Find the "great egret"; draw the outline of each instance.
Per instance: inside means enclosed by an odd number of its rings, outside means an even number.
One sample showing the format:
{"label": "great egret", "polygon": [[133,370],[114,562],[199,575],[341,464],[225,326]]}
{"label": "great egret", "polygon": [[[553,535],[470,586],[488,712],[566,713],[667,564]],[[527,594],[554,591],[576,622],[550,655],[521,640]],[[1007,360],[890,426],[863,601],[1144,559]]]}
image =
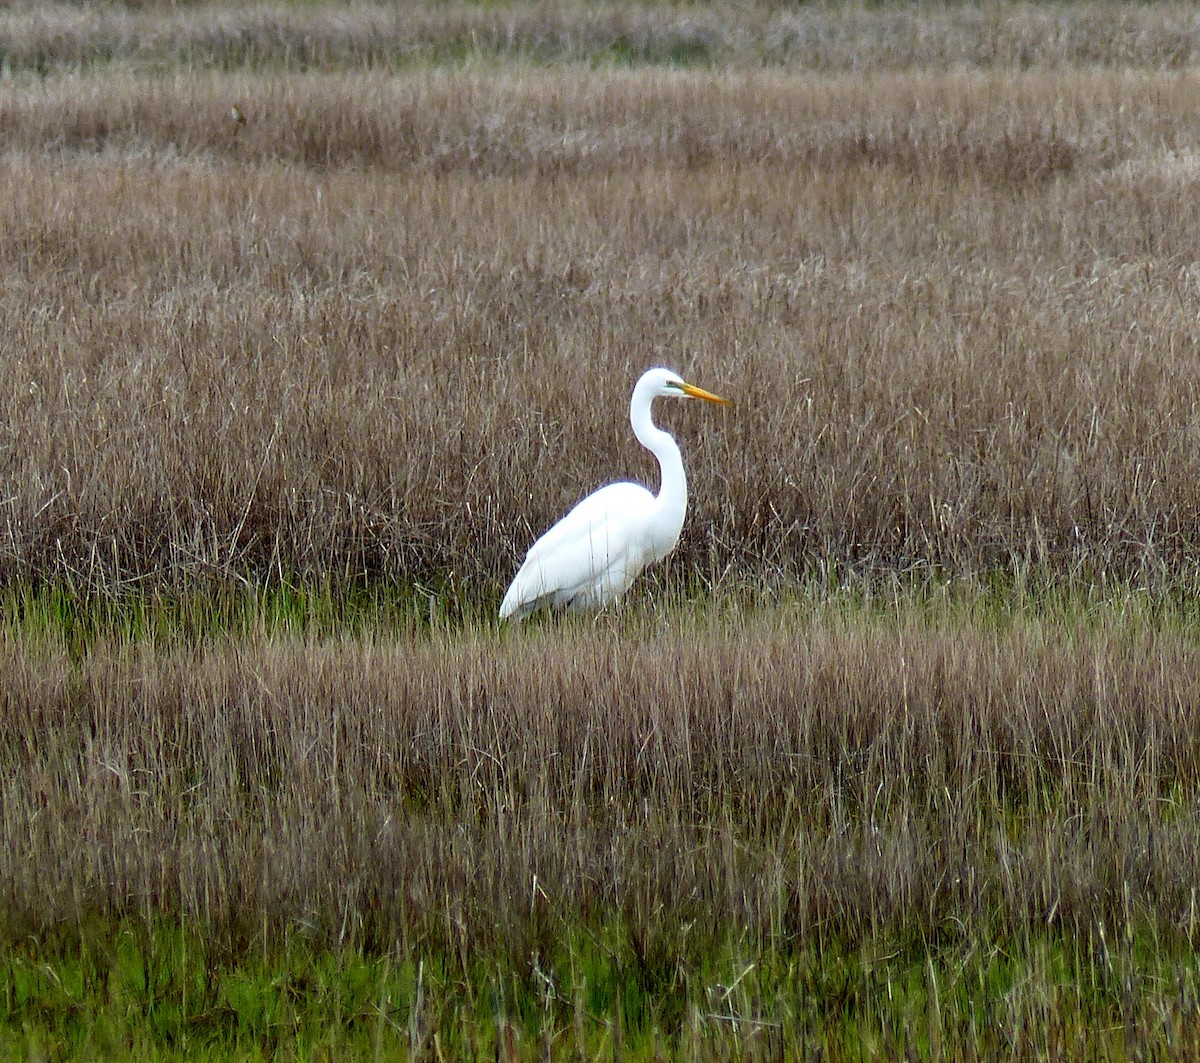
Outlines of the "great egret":
{"label": "great egret", "polygon": [[660,396],[701,399],[730,406],[728,401],[683,381],[677,374],[662,367],[645,371],[633,390],[629,416],[637,440],[657,457],[661,470],[661,487],[657,497],[641,485],[630,482],[612,483],[589,495],[534,543],[507,591],[500,608],[500,618],[520,620],[543,605],[578,610],[599,608],[621,597],[645,565],[664,558],[677,544],[687,508],[687,484],[681,453],[671,434],[654,426],[651,413],[652,400]]}

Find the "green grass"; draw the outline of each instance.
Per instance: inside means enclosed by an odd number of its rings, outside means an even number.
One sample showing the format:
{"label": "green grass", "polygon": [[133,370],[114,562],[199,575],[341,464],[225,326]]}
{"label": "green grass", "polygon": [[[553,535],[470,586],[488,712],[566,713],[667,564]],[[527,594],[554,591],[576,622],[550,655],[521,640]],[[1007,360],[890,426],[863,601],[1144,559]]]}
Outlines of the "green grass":
{"label": "green grass", "polygon": [[280,947],[223,951],[201,927],[128,919],[14,942],[0,958],[0,1051],[7,1057],[139,1059],[404,1058],[431,1051],[441,1058],[492,1058],[513,1049],[520,1058],[535,1056],[651,1059],[664,1052],[687,1059],[721,1055],[735,1046],[752,1056],[909,1057],[927,1059],[968,1050],[983,1057],[1014,1053],[1123,1058],[1150,1047],[1178,1052],[1200,1047],[1200,960],[1184,938],[1169,942],[1146,931],[1123,934],[1051,932],[1022,941],[967,938],[949,930],[942,941],[868,940],[855,944],[787,939],[753,942],[731,937],[651,958],[619,923],[564,928],[552,954],[510,958],[476,954],[465,940],[457,950],[366,953],[352,946],[325,948],[298,927]]}
{"label": "green grass", "polygon": [[462,624],[480,618],[480,605],[455,595],[450,584],[400,587],[362,583],[324,584],[277,582],[269,584],[223,583],[181,591],[162,590],[83,594],[66,584],[23,584],[0,590],[0,630],[11,637],[60,646],[77,658],[99,642],[172,644],[260,635],[356,635],[371,631],[400,632]]}
{"label": "green grass", "polygon": [[[133,590],[110,593],[83,592],[68,583],[22,583],[0,588],[0,632],[11,638],[54,644],[79,657],[97,643],[170,645],[249,636],[358,636],[370,633],[401,635],[502,629],[495,618],[502,586],[469,586],[449,577],[411,585],[358,581],[213,582],[182,589]],[[634,629],[686,624],[722,616],[736,628],[747,614],[772,612],[823,620],[886,625],[901,619],[944,629],[965,623],[980,630],[1008,630],[1030,624],[1092,630],[1116,627],[1130,631],[1162,630],[1200,635],[1200,595],[1192,574],[1184,574],[1171,586],[1151,587],[1126,581],[1093,582],[1028,570],[963,580],[936,573],[883,576],[838,572],[770,586],[733,585],[715,588],[695,580],[685,586],[662,572],[646,574],[608,621]],[[574,618],[542,616],[525,623],[531,629],[573,623]]]}

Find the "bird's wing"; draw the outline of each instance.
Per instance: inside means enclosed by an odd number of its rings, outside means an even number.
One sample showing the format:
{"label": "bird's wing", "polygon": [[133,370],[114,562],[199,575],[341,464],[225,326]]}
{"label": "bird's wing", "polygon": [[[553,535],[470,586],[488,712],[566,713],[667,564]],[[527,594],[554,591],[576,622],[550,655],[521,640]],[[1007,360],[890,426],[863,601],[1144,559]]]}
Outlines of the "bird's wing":
{"label": "bird's wing", "polygon": [[524,616],[546,601],[556,605],[569,604],[575,597],[591,593],[599,605],[609,598],[604,585],[616,579],[620,593],[645,563],[646,553],[637,529],[644,528],[656,502],[653,495],[645,488],[633,483],[616,483],[605,487],[585,498],[534,543],[505,595],[500,612],[501,617]]}

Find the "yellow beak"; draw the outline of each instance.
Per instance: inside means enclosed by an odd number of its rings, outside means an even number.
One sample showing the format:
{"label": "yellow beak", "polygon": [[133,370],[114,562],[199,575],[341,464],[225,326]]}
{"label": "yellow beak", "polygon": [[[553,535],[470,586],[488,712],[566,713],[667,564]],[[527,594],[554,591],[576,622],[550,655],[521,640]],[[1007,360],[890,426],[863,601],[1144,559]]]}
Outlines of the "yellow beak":
{"label": "yellow beak", "polygon": [[734,405],[731,401],[720,397],[705,390],[690,384],[684,383],[682,386],[682,390],[687,397],[702,399],[712,402],[728,406]]}

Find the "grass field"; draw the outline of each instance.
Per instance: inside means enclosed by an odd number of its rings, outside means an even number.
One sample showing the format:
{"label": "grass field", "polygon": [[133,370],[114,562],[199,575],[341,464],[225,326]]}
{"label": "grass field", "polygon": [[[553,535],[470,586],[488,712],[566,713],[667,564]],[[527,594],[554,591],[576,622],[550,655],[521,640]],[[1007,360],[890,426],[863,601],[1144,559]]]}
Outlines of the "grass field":
{"label": "grass field", "polygon": [[[427,2],[415,5],[20,5],[0,19],[0,596],[0,1054],[18,1058],[1122,1058],[1200,1057],[1200,709],[1200,351],[1197,347],[1200,19],[1185,4],[740,5]],[[669,364],[737,406],[660,411],[684,448],[693,500],[679,549],[610,615],[508,629],[493,620],[504,586],[537,533],[603,481],[657,475],[626,420],[631,384],[651,364]]]}

